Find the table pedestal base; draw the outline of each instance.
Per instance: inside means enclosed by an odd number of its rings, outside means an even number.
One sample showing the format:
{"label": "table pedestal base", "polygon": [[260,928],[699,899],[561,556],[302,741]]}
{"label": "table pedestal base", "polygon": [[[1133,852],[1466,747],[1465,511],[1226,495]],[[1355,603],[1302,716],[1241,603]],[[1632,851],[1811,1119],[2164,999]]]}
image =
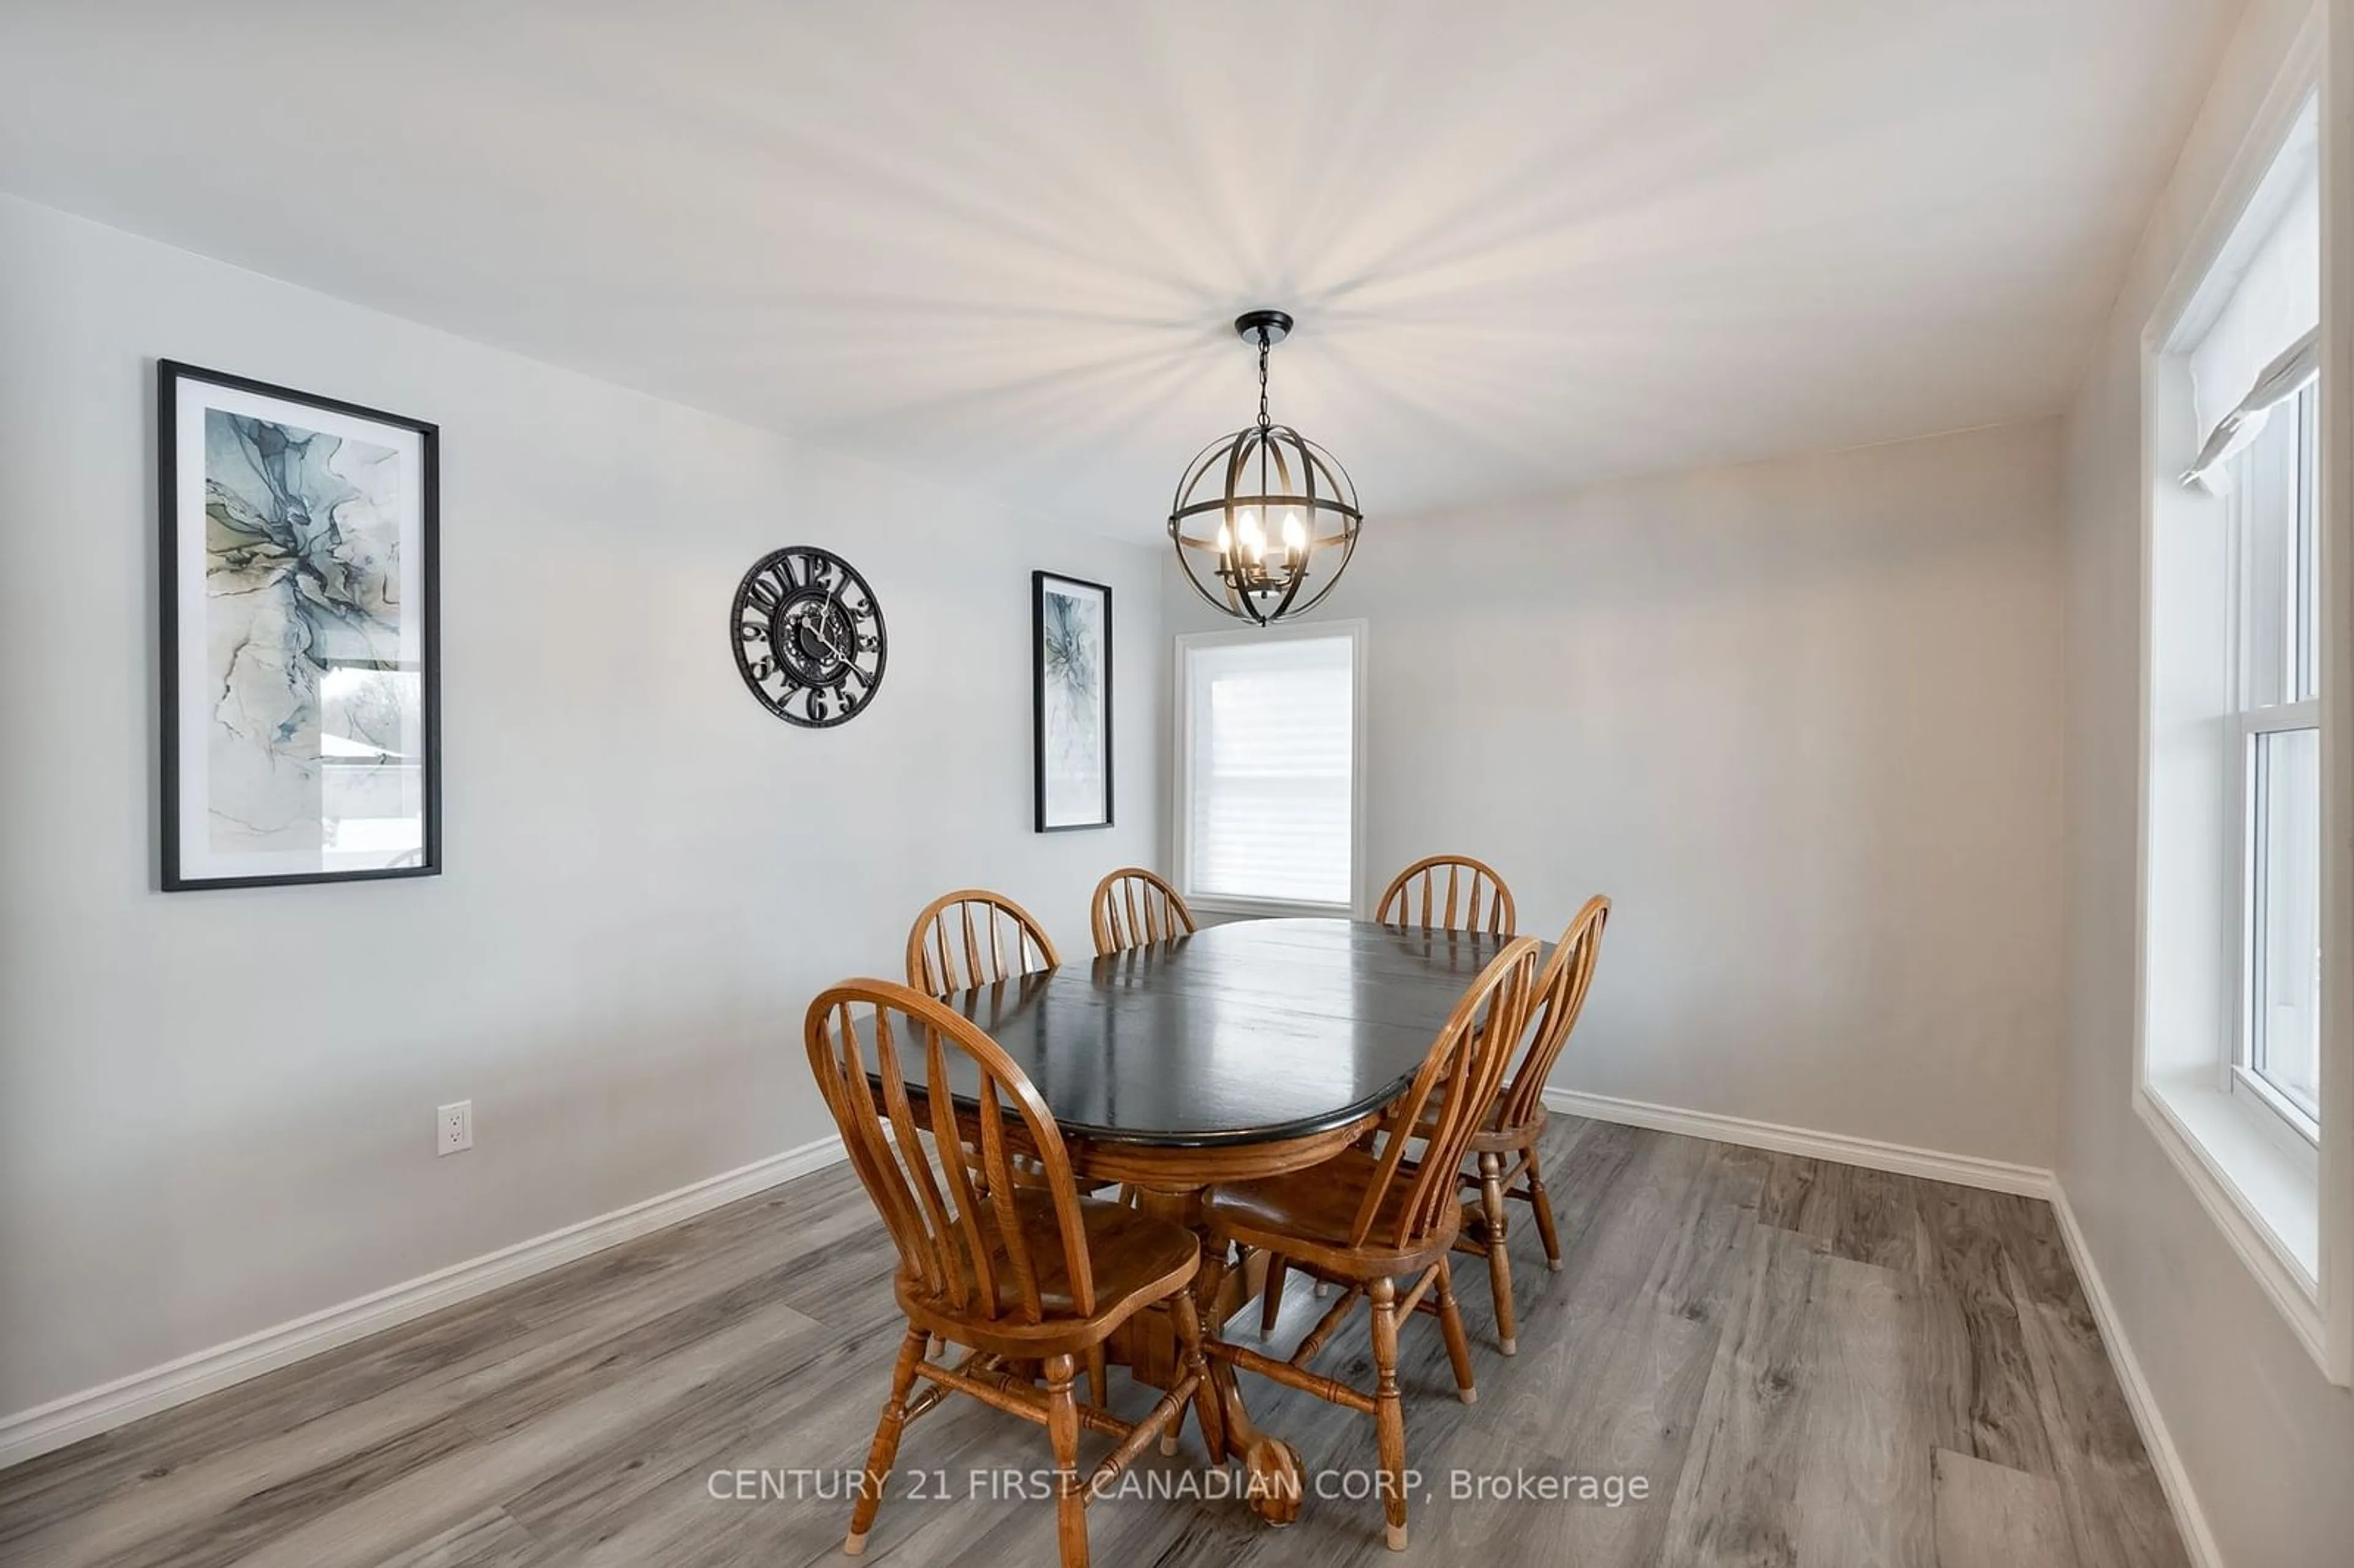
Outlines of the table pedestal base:
{"label": "table pedestal base", "polygon": [[[1205,1403],[1204,1440],[1213,1464],[1239,1457],[1247,1474],[1246,1505],[1269,1524],[1287,1525],[1298,1518],[1302,1496],[1302,1476],[1296,1449],[1252,1425],[1232,1363],[1219,1353],[1225,1321],[1258,1298],[1266,1286],[1267,1258],[1254,1253],[1240,1270],[1229,1268],[1222,1248],[1211,1242],[1201,1218],[1199,1191],[1137,1189],[1140,1210],[1187,1226],[1203,1238],[1204,1262],[1196,1286],[1213,1396]],[[1182,1375],[1172,1327],[1160,1314],[1140,1314],[1111,1340],[1111,1359],[1128,1366],[1138,1381],[1166,1390]]]}

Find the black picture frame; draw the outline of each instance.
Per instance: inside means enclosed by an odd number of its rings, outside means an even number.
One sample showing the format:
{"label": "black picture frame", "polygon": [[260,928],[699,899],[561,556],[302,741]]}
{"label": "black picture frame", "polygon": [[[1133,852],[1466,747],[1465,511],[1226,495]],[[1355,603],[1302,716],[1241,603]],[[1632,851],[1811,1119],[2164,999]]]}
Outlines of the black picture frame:
{"label": "black picture frame", "polygon": [[[1042,569],[1032,572],[1033,589],[1034,827],[1040,833],[1105,829],[1114,826],[1114,682],[1112,589],[1107,585]],[[1058,588],[1080,591],[1058,596],[1068,599],[1097,596],[1101,606],[1099,661],[1100,722],[1097,728],[1097,755],[1100,762],[1100,810],[1083,819],[1064,820],[1063,802],[1050,800],[1049,748],[1050,714],[1049,602]]]}
{"label": "black picture frame", "polygon": [[[169,892],[436,876],[442,872],[442,823],[439,545],[439,427],[435,423],[170,359],[156,360],[158,584],[160,674],[160,888]],[[191,869],[183,833],[184,790],[190,783],[185,768],[181,654],[181,574],[185,558],[206,559],[205,506],[200,503],[193,519],[182,515],[180,411],[184,389],[205,388],[274,400],[349,421],[363,421],[413,437],[417,444],[416,534],[419,546],[418,714],[414,732],[425,753],[418,764],[420,843],[410,863],[232,874]]]}

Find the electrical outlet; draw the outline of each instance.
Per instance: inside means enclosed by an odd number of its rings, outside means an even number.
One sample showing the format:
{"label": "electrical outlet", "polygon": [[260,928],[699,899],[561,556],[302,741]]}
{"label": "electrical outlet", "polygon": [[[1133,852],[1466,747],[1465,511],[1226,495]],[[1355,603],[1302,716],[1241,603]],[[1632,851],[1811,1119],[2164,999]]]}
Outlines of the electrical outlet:
{"label": "electrical outlet", "polygon": [[440,1107],[437,1112],[437,1156],[446,1156],[471,1150],[473,1146],[472,1101],[467,1100]]}

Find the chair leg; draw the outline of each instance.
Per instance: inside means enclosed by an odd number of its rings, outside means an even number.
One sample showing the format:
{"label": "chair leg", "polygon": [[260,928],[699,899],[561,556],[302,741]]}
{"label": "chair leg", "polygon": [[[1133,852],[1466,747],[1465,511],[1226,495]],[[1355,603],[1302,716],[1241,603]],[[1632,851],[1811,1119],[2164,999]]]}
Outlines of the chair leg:
{"label": "chair leg", "polygon": [[1049,1434],[1056,1469],[1057,1528],[1062,1568],[1087,1568],[1088,1561],[1085,1484],[1077,1470],[1078,1413],[1073,1389],[1074,1358],[1066,1352],[1048,1358],[1044,1362]]}
{"label": "chair leg", "polygon": [[843,1551],[850,1556],[861,1555],[880,1505],[884,1485],[896,1458],[906,1421],[907,1397],[930,1340],[925,1330],[910,1326],[904,1337],[895,1364],[890,1390],[878,1422]]}
{"label": "chair leg", "polygon": [[1105,1345],[1099,1342],[1087,1350],[1086,1362],[1091,1403],[1099,1407],[1108,1406],[1109,1399],[1108,1351]]}
{"label": "chair leg", "polygon": [[[1191,1404],[1205,1436],[1211,1429],[1209,1413],[1217,1396],[1203,1348],[1203,1335],[1196,1304],[1190,1285],[1171,1299],[1172,1313],[1182,1361],[1187,1374],[1197,1379]],[[1161,1436],[1161,1450],[1164,1456],[1177,1454],[1183,1418],[1182,1410]]]}
{"label": "chair leg", "polygon": [[1437,1263],[1437,1302],[1444,1337],[1461,1402],[1468,1404],[1476,1402],[1477,1394],[1468,1340],[1452,1285],[1450,1265],[1444,1256]]}
{"label": "chair leg", "polygon": [[[1214,1466],[1223,1464],[1229,1457],[1240,1457],[1240,1449],[1228,1450],[1222,1391],[1195,1406],[1210,1463]],[[1217,1240],[1205,1248],[1199,1275],[1193,1288],[1196,1303],[1214,1303],[1218,1300],[1228,1267],[1227,1244]],[[1197,1315],[1197,1325],[1204,1339],[1219,1338],[1220,1325],[1213,1319],[1204,1323]]]}
{"label": "chair leg", "polygon": [[1405,1441],[1402,1404],[1396,1380],[1397,1338],[1394,1282],[1386,1277],[1373,1281],[1368,1290],[1372,1305],[1372,1347],[1377,1376],[1375,1407],[1378,1449],[1384,1478],[1381,1489],[1386,1528],[1386,1545],[1393,1552],[1405,1550],[1407,1543]]}
{"label": "chair leg", "polygon": [[1513,1311],[1509,1255],[1506,1245],[1507,1221],[1501,1177],[1501,1157],[1492,1153],[1482,1153],[1477,1156],[1482,1192],[1482,1209],[1488,1234],[1486,1246],[1500,1350],[1507,1357],[1516,1354],[1516,1329]]}
{"label": "chair leg", "polygon": [[1263,1340],[1271,1337],[1277,1324],[1282,1305],[1283,1288],[1288,1266],[1282,1255],[1270,1253],[1262,1297],[1260,1332]]}
{"label": "chair leg", "polygon": [[1532,1145],[1525,1151],[1531,1203],[1550,1270],[1559,1273],[1564,1266],[1554,1218],[1548,1194],[1542,1179],[1537,1150]]}

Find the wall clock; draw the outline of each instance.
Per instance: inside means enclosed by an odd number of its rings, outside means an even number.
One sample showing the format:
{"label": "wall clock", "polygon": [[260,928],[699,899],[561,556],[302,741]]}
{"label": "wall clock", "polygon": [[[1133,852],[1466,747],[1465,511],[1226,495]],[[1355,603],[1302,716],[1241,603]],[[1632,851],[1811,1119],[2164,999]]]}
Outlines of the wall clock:
{"label": "wall clock", "polygon": [[878,689],[885,663],[886,636],[879,605],[866,580],[841,556],[814,546],[788,546],[763,556],[745,574],[735,595],[731,625],[737,662],[747,686],[769,711],[790,723],[810,728],[840,725],[864,710]]}

